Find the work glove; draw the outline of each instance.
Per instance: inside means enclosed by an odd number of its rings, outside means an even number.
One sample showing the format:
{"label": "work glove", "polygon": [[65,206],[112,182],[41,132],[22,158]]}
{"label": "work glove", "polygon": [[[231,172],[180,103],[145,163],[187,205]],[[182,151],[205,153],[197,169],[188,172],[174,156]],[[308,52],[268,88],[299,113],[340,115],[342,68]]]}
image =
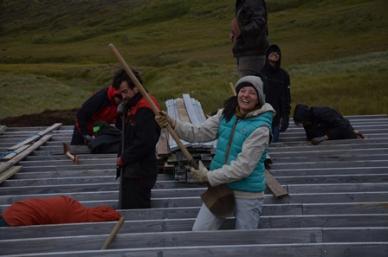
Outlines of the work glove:
{"label": "work glove", "polygon": [[120,168],[124,166],[124,160],[120,157],[122,156],[118,157],[117,157],[116,161],[116,165],[119,169]]}
{"label": "work glove", "polygon": [[289,126],[289,116],[287,115],[281,118],[280,132],[285,132]]}
{"label": "work glove", "polygon": [[195,180],[198,182],[203,183],[208,182],[208,177],[207,175],[209,171],[208,170],[203,164],[200,160],[198,169],[196,169],[192,167],[190,168],[191,174],[194,180]]}
{"label": "work glove", "polygon": [[171,127],[174,128],[175,128],[175,120],[170,117],[169,117],[167,113],[163,111],[160,111],[159,113],[155,115],[155,120],[161,128],[166,128],[170,122]]}
{"label": "work glove", "polygon": [[328,138],[326,134],[325,136],[317,137],[315,137],[311,139],[311,143],[314,145],[317,145],[326,140],[328,140]]}

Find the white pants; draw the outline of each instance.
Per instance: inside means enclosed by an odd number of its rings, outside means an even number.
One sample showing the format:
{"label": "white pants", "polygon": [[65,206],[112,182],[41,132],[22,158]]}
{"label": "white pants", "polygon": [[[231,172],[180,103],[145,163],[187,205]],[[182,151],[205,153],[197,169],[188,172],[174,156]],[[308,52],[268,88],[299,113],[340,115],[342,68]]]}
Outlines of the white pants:
{"label": "white pants", "polygon": [[[247,230],[252,229],[256,229],[258,226],[260,217],[262,213],[264,198],[265,197],[261,197],[257,199],[235,199],[235,209],[234,213],[236,218],[235,229],[243,229]],[[216,230],[220,228],[225,219],[215,216],[207,207],[203,202],[192,229],[193,231]]]}

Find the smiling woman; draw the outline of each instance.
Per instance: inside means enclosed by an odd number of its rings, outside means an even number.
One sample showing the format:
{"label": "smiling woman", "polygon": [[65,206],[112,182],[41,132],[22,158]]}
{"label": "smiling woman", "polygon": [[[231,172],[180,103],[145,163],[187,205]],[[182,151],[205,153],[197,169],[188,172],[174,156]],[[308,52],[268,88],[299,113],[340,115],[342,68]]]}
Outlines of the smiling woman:
{"label": "smiling woman", "polygon": [[[237,97],[239,109],[241,113],[241,114],[245,115],[249,112],[255,109],[259,104],[258,99],[258,95],[257,91],[254,87],[254,86],[248,83],[243,83],[238,91]],[[260,103],[261,106],[264,103]]]}
{"label": "smiling woman", "polygon": [[[235,85],[237,96],[230,97],[225,103],[224,108],[201,124],[196,126],[190,123],[186,123],[173,119],[166,114],[155,116],[161,128],[167,124],[166,120],[170,120],[179,136],[189,142],[205,142],[217,139],[217,144],[214,157],[208,171],[203,165],[191,171],[193,177],[197,182],[208,183],[213,187],[224,185],[234,192],[234,211],[236,218],[236,229],[255,229],[258,225],[263,206],[265,185],[264,166],[267,148],[269,143],[272,120],[274,110],[271,105],[265,103],[263,91],[263,82],[258,76],[244,76]],[[203,203],[193,227],[193,231],[218,229],[222,224],[225,218],[216,215],[217,211],[210,208]]]}

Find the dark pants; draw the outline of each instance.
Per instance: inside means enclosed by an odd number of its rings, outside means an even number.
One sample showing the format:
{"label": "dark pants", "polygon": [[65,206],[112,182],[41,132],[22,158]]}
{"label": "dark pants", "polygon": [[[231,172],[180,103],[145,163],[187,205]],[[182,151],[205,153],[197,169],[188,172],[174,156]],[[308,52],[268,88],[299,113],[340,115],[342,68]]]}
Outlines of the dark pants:
{"label": "dark pants", "polygon": [[85,144],[83,136],[80,134],[76,127],[74,127],[71,143],[71,145],[83,145]]}
{"label": "dark pants", "polygon": [[119,204],[120,209],[128,209],[147,208],[151,208],[151,190],[156,182],[156,175],[154,176],[144,177],[130,178],[122,176],[120,178]]}
{"label": "dark pants", "polygon": [[280,130],[279,126],[274,126],[273,124],[272,129],[272,141],[270,142],[275,143],[279,141]]}

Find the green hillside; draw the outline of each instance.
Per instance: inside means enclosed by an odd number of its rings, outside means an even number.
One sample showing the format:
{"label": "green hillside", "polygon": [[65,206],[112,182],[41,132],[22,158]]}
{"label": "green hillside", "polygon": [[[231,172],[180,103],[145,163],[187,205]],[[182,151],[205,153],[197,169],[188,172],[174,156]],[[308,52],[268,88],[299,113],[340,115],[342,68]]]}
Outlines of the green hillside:
{"label": "green hillside", "polygon": [[[107,44],[114,43],[123,54],[129,64],[136,67],[142,72],[146,87],[161,101],[187,93],[199,99],[207,112],[213,111],[222,105],[223,100],[230,95],[228,83],[237,79],[228,36],[231,17],[233,16],[234,1],[230,0],[92,0],[1,0],[0,12],[0,118],[24,114],[41,112],[46,109],[70,109],[79,106],[90,94],[109,83],[113,72],[117,67],[117,62]],[[345,114],[367,114],[388,113],[388,30],[388,2],[384,0],[325,0],[321,1],[305,0],[268,0],[270,40],[281,46],[283,51],[283,64],[291,76],[293,104],[298,103],[333,106]]]}

